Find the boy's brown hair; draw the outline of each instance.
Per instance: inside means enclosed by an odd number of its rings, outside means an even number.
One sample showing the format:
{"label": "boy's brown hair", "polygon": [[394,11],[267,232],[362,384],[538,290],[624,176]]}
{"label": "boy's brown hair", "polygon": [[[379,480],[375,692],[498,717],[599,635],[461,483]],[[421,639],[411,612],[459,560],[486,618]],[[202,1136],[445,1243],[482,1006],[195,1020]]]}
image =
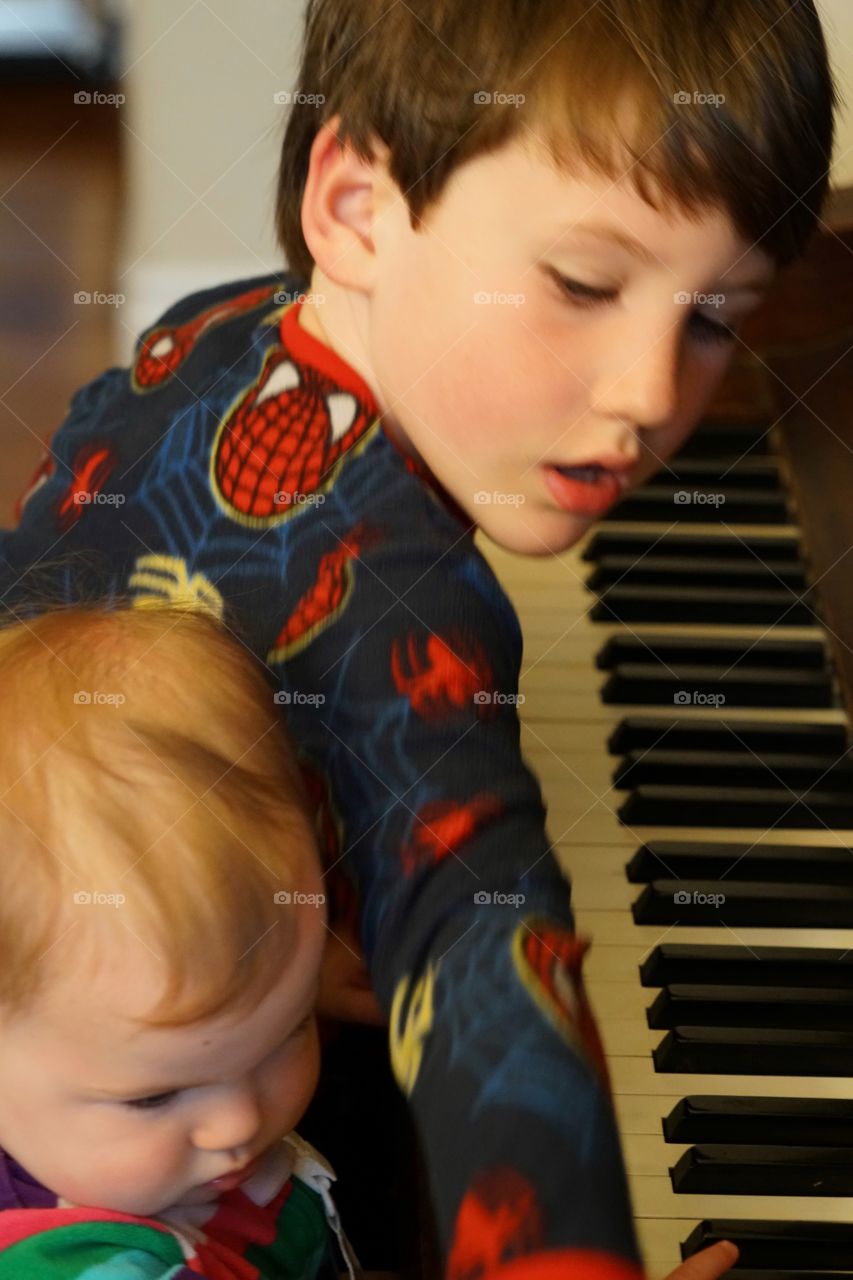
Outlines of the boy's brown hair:
{"label": "boy's brown hair", "polygon": [[[455,170],[473,158],[520,137],[545,145],[557,166],[568,174],[578,157],[612,180],[629,167],[640,195],[656,210],[669,200],[689,216],[722,207],[746,242],[759,245],[780,268],[800,256],[812,232],[828,189],[837,97],[822,27],[812,0],[556,0],[308,0],[298,94],[324,96],[323,106],[294,105],[285,132],[278,188],[276,228],[291,269],[301,279],[310,279],[314,264],[302,233],[301,210],[312,144],[322,123],[340,114],[339,138],[365,160],[371,157],[370,138],[375,134],[390,148],[390,174],[406,197],[414,230]],[[499,96],[525,95],[522,106]]]}

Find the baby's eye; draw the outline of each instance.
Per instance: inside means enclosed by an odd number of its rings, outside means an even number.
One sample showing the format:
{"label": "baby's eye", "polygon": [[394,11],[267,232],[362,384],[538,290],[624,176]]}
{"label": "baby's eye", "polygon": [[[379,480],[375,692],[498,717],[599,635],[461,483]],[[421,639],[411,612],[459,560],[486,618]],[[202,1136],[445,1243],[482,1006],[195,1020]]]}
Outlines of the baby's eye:
{"label": "baby's eye", "polygon": [[151,1109],[165,1106],[171,1101],[178,1096],[179,1090],[172,1090],[172,1091],[131,1100],[127,1100],[124,1105],[136,1109]]}

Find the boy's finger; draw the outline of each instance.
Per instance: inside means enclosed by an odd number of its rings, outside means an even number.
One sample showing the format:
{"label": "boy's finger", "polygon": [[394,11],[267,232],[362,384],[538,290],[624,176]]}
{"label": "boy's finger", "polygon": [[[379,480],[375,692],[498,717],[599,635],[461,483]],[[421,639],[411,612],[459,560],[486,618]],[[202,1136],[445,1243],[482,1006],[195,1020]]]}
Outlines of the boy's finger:
{"label": "boy's finger", "polygon": [[721,1241],[686,1260],[666,1280],[718,1280],[735,1264],[740,1252],[735,1245],[728,1241]]}

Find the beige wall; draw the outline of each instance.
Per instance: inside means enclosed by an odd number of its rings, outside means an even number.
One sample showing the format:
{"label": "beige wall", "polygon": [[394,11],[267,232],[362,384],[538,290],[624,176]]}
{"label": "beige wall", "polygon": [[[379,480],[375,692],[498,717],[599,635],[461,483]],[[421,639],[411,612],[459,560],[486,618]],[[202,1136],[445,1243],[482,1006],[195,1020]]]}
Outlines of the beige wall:
{"label": "beige wall", "polygon": [[833,183],[837,186],[853,186],[853,0],[816,0],[829,42],[831,56],[842,95],[847,101],[840,114],[839,121],[839,135],[833,169]]}
{"label": "beige wall", "polygon": [[[272,212],[278,151],[285,109],[274,102],[274,93],[294,89],[304,0],[153,0],[125,0],[128,16],[125,126],[129,177],[128,213],[120,259],[120,290],[128,296],[128,305],[120,311],[116,338],[117,358],[128,358],[134,334],[168,304],[198,286],[269,271],[282,263],[273,234]],[[853,99],[853,0],[817,0],[828,35],[843,94]],[[853,100],[842,114],[834,180],[839,185],[853,185]]]}

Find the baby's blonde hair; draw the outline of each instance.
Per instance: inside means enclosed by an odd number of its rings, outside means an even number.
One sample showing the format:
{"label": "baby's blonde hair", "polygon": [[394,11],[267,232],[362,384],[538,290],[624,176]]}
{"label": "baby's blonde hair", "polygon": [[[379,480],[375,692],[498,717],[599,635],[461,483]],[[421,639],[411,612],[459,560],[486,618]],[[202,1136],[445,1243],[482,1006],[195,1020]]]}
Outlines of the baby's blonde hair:
{"label": "baby's blonde hair", "polygon": [[[0,696],[5,728],[0,744],[0,1007],[13,1014],[35,1000],[79,939],[81,943],[106,921],[113,931],[126,924],[163,962],[168,986],[145,1025],[174,1026],[197,1022],[233,1005],[254,1007],[282,973],[295,947],[291,915],[281,901],[317,873],[313,821],[303,792],[298,764],[265,671],[237,637],[199,607],[146,601],[146,607],[64,606],[28,619],[0,623]],[[111,894],[124,896],[124,905],[95,908]]]}

